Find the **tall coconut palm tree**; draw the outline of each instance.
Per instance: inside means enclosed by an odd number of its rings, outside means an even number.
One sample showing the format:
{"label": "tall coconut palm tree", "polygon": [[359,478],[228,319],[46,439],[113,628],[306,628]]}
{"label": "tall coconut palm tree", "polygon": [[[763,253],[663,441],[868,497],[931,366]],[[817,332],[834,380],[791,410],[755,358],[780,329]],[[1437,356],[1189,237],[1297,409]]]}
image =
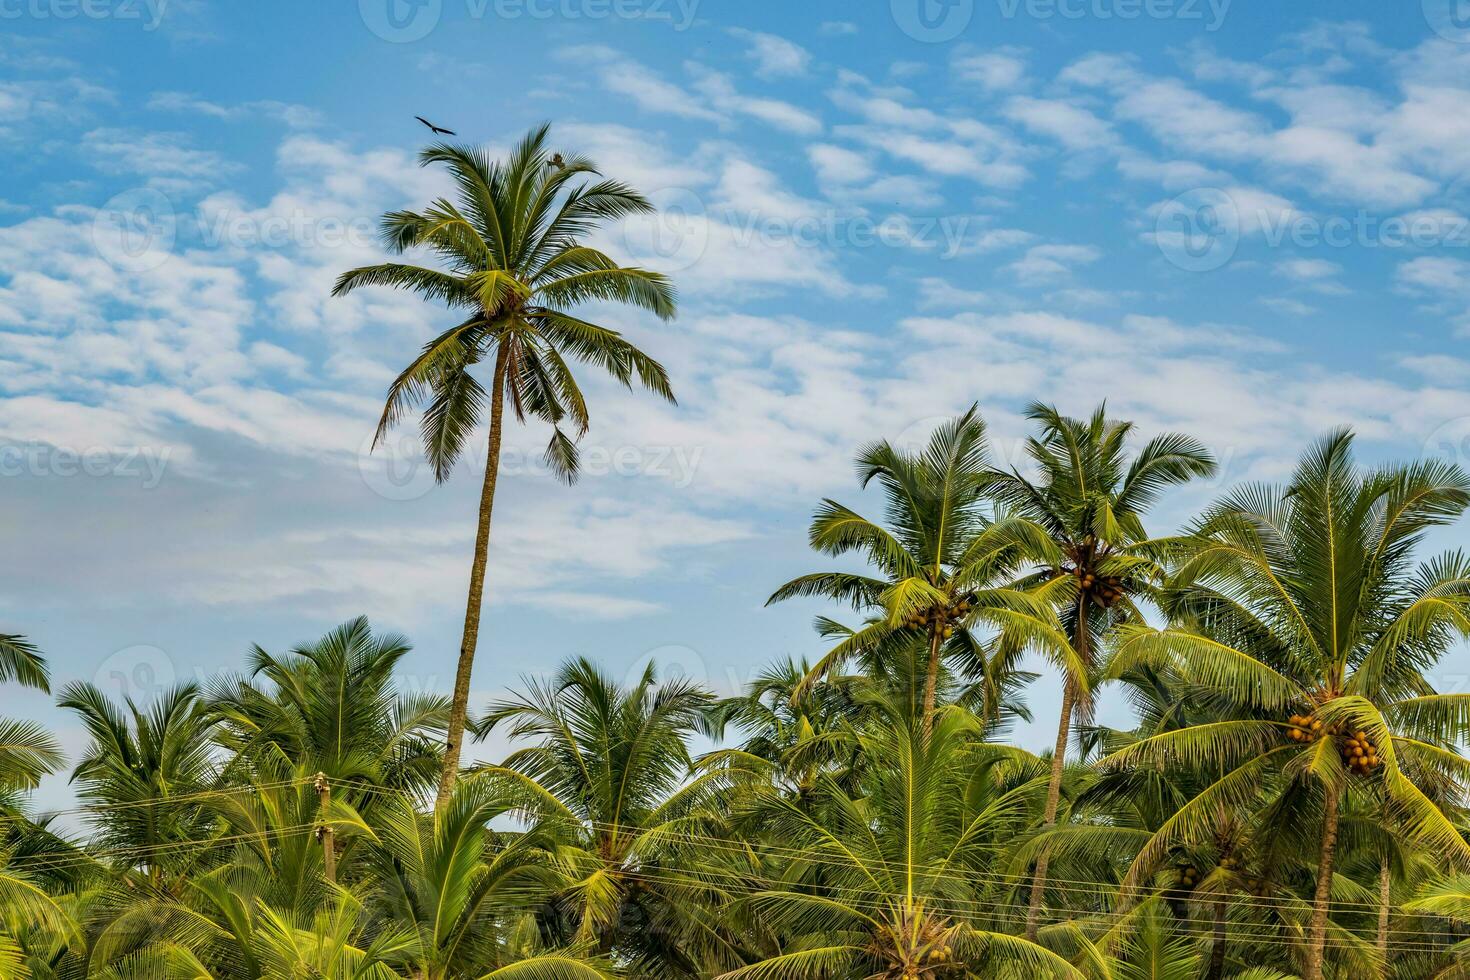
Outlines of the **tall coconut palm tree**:
{"label": "tall coconut palm tree", "polygon": [[985,425],[975,408],[936,429],[924,451],[911,454],[882,441],[865,448],[856,457],[861,486],[877,482],[885,500],[885,522],[881,525],[828,498],[811,521],[810,546],[831,556],[861,553],[877,574],[830,571],[807,574],[785,584],[770,597],[768,604],[797,597],[818,596],[844,602],[870,615],[864,627],[849,631],[809,672],[809,680],[821,678],[854,655],[877,663],[918,646],[923,665],[922,704],[925,719],[934,717],[941,663],[946,653],[972,659],[984,645],[971,630],[985,625],[999,630],[1015,645],[1033,643],[1083,681],[1081,670],[1047,603],[1011,585],[1033,559],[1033,548],[1047,545],[1028,522],[989,513],[986,494],[989,464]]}
{"label": "tall coconut palm tree", "polygon": [[[1213,473],[1216,465],[1206,448],[1188,436],[1169,433],[1151,438],[1130,461],[1127,450],[1133,424],[1108,418],[1102,405],[1085,421],[1064,416],[1051,406],[1035,403],[1026,415],[1041,430],[1025,444],[1036,474],[1031,477],[1016,471],[992,473],[989,490],[1009,509],[1032,526],[1032,536],[1047,542],[1031,552],[1043,565],[1037,581],[1064,608],[1072,652],[1089,671],[1095,664],[1096,637],[1112,622],[1140,620],[1135,600],[1146,593],[1161,573],[1142,519],[1164,490]],[[1071,676],[1064,683],[1059,723],[1042,826],[1055,825],[1074,709],[1087,698],[1085,683]],[[1027,937],[1036,938],[1046,886],[1048,857],[1044,850],[1038,858],[1027,920]]]}
{"label": "tall coconut palm tree", "polygon": [[[444,164],[458,189],[457,200],[439,199],[421,211],[393,211],[382,218],[382,241],[395,254],[421,249],[438,259],[438,268],[394,262],[349,270],[336,281],[335,296],[369,285],[406,289],[454,310],[461,322],[433,338],[390,386],[376,436],[378,441],[408,412],[427,401],[421,420],[422,441],[437,480],[444,481],[488,412],[488,443],[464,626],[454,686],[438,800],[447,800],[458,772],[472,667],[476,650],[506,401],[520,422],[528,416],[548,422],[554,430],[545,456],[552,470],[570,482],[579,471],[575,438],[589,427],[588,406],[568,360],[590,363],[630,387],[635,375],[643,386],[672,402],[673,395],[664,369],[615,331],[569,312],[590,303],[629,303],[669,320],[675,313],[674,289],[663,274],[624,266],[582,241],[601,224],[652,211],[648,201],[619,180],[598,179],[594,163],[578,155],[550,155],[545,125],[530,132],[504,161],[493,161],[475,148],[438,143],[421,153],[421,165]],[[492,364],[488,388],[477,378],[483,363]]]}
{"label": "tall coconut palm tree", "polygon": [[1347,801],[1375,810],[1386,801],[1396,833],[1434,851],[1451,866],[1470,867],[1470,847],[1452,817],[1430,797],[1446,779],[1462,789],[1470,778],[1470,764],[1453,749],[1470,733],[1470,694],[1437,694],[1424,675],[1456,638],[1470,635],[1470,558],[1455,552],[1418,565],[1413,555],[1427,530],[1456,520],[1470,504],[1470,476],[1439,460],[1363,471],[1353,461],[1351,433],[1343,429],[1327,436],[1305,454],[1288,486],[1250,486],[1229,494],[1199,521],[1163,603],[1177,628],[1127,627],[1118,635],[1117,667],[1168,659],[1197,683],[1249,713],[1145,739],[1111,756],[1107,765],[1154,763],[1182,759],[1225,767],[1225,773],[1175,814],[1141,855],[1129,877],[1136,882],[1172,843],[1211,835],[1223,816],[1255,803],[1275,783],[1293,811],[1311,813],[1317,822],[1315,886],[1303,950],[1303,976],[1321,980],[1342,814]]}

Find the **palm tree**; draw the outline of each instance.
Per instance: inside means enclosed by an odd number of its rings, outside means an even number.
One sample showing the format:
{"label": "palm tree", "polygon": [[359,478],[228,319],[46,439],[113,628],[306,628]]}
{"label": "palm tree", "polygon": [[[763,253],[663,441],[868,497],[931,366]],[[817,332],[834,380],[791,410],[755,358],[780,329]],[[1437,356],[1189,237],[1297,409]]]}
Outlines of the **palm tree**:
{"label": "palm tree", "polygon": [[[464,319],[430,341],[391,385],[377,431],[377,441],[411,409],[427,400],[420,425],[424,447],[438,480],[445,480],[488,410],[489,434],[473,561],[438,799],[446,801],[458,772],[479,624],[506,400],[519,421],[529,416],[551,423],[553,434],[545,456],[552,470],[570,482],[578,472],[576,443],[561,428],[568,422],[579,437],[589,426],[588,407],[567,359],[593,364],[629,387],[635,374],[644,387],[671,401],[673,396],[663,368],[614,331],[567,312],[587,303],[630,303],[669,320],[675,313],[674,289],[660,273],[620,266],[605,253],[581,243],[600,224],[653,210],[648,201],[620,181],[577,179],[598,174],[587,158],[547,154],[547,125],[531,131],[505,161],[493,162],[477,149],[440,143],[421,153],[421,165],[445,164],[458,189],[457,203],[441,198],[422,211],[393,211],[382,218],[382,238],[394,254],[422,247],[439,259],[442,269],[392,262],[346,271],[336,283],[334,296],[375,285],[406,289],[451,308]],[[476,377],[478,364],[493,362],[488,391]]]}
{"label": "palm tree", "polygon": [[[57,704],[78,714],[91,740],[73,772],[73,782],[80,784],[79,797],[91,808],[97,843],[120,854],[119,869],[145,868],[149,883],[158,888],[179,888],[185,871],[205,858],[205,851],[196,844],[206,840],[213,819],[201,802],[201,794],[215,785],[218,769],[211,753],[214,719],[192,682],[165,691],[146,709],[127,698],[121,708],[91,683],[75,682],[62,690]],[[176,880],[166,882],[163,875],[172,869]]]}
{"label": "palm tree", "polygon": [[751,891],[746,901],[765,920],[779,925],[787,939],[785,951],[721,975],[723,980],[868,977],[872,980],[914,980],[956,976],[1021,976],[1082,976],[1066,960],[1042,946],[1010,935],[992,869],[999,851],[1024,828],[1029,809],[1027,787],[996,794],[992,769],[1013,753],[979,742],[980,726],[963,710],[948,707],[929,719],[915,713],[905,699],[894,700],[882,719],[859,734],[863,753],[886,764],[870,767],[863,788],[854,795],[828,777],[820,779],[817,799],[808,807],[785,795],[765,797],[762,808],[771,848],[787,852],[785,872],[778,878],[760,878],[757,865],[745,873]]}
{"label": "palm tree", "polygon": [[[1041,432],[1027,441],[1027,452],[1038,473],[1033,479],[1018,472],[994,472],[989,490],[1031,528],[1031,537],[1047,543],[1030,551],[1043,564],[1037,580],[1064,608],[1073,653],[1087,671],[1095,665],[1095,637],[1112,622],[1141,620],[1134,599],[1146,594],[1161,572],[1153,557],[1155,546],[1144,531],[1143,516],[1165,489],[1214,473],[1215,461],[1202,445],[1183,434],[1162,434],[1148,441],[1130,461],[1126,455],[1133,424],[1109,419],[1101,405],[1087,421],[1065,417],[1053,407],[1035,403],[1026,414]],[[1074,709],[1087,701],[1085,682],[1070,676],[1065,682],[1049,786],[1043,816],[1043,827],[1055,825]],[[1036,938],[1046,885],[1048,857],[1044,849],[1038,857],[1026,926],[1027,938]]]}
{"label": "palm tree", "polygon": [[974,408],[936,429],[924,451],[910,454],[881,441],[865,448],[856,457],[861,486],[876,481],[886,500],[884,525],[828,498],[814,516],[809,533],[812,548],[835,557],[857,551],[875,568],[876,576],[835,570],[808,574],[786,583],[769,598],[768,604],[796,597],[818,596],[844,602],[870,615],[862,629],[841,631],[842,639],[809,671],[809,682],[824,676],[857,654],[873,665],[908,656],[918,645],[923,661],[923,718],[934,718],[941,661],[945,653],[973,661],[984,645],[970,630],[979,625],[1001,629],[1004,643],[1018,647],[1032,642],[1080,677],[1080,663],[1068,658],[1069,648],[1047,604],[1010,584],[1027,566],[1038,543],[1030,524],[987,512],[988,453],[984,423]]}
{"label": "palm tree", "polygon": [[500,842],[487,825],[511,810],[511,798],[491,781],[479,776],[460,781],[450,801],[424,817],[406,796],[393,797],[381,810],[374,833],[378,842],[371,868],[379,932],[404,933],[399,960],[421,980],[449,980],[461,977],[562,980],[608,980],[607,965],[574,949],[549,949],[523,935],[522,920],[563,882],[550,858],[546,840],[538,833],[512,833]]}
{"label": "palm tree", "polygon": [[622,687],[583,658],[568,663],[548,682],[527,681],[528,691],[490,706],[476,731],[480,736],[504,724],[512,740],[531,742],[483,771],[520,798],[519,809],[561,842],[557,850],[571,883],[557,902],[567,915],[568,940],[595,942],[601,950],[644,961],[669,958],[660,975],[693,970],[678,947],[666,939],[678,930],[681,903],[689,900],[683,885],[660,878],[659,870],[680,846],[681,834],[714,818],[709,808],[713,794],[725,785],[726,773],[717,768],[695,773],[688,743],[714,699],[686,678],[659,682],[652,662],[632,684]]}
{"label": "palm tree", "polygon": [[374,634],[366,617],[357,617],[316,640],[281,656],[254,646],[250,654],[248,679],[229,678],[214,683],[209,703],[219,719],[219,743],[233,754],[236,765],[267,780],[323,772],[337,788],[386,788],[417,792],[433,785],[441,771],[440,746],[450,710],[445,697],[404,693],[394,685],[394,669],[413,649],[401,634]]}
{"label": "palm tree", "polygon": [[1459,797],[1470,774],[1470,764],[1453,749],[1470,733],[1470,694],[1437,694],[1424,676],[1457,636],[1470,635],[1470,559],[1456,552],[1416,565],[1413,554],[1427,529],[1454,521],[1470,504],[1470,476],[1438,460],[1362,472],[1354,463],[1349,431],[1332,432],[1305,454],[1288,486],[1251,486],[1233,492],[1206,513],[1195,529],[1163,604],[1177,627],[1128,626],[1118,637],[1117,668],[1167,659],[1198,684],[1242,710],[1239,716],[1148,738],[1106,759],[1108,765],[1207,761],[1227,771],[1169,820],[1139,857],[1129,878],[1136,882],[1170,844],[1209,836],[1222,818],[1274,790],[1280,809],[1312,814],[1318,823],[1315,883],[1303,953],[1305,978],[1321,980],[1343,804],[1356,802],[1376,812],[1380,795],[1393,814],[1394,832],[1438,854],[1441,861],[1470,867],[1470,849],[1451,815],[1432,799],[1448,783]]}
{"label": "palm tree", "polygon": [[[60,745],[44,727],[32,722],[0,718],[0,814],[18,816],[23,808],[20,794],[35,788],[43,776],[55,770],[63,761]],[[0,683],[11,681],[49,693],[49,671],[45,660],[33,644],[18,635],[0,635]]]}
{"label": "palm tree", "polygon": [[0,683],[11,681],[49,692],[49,674],[46,660],[35,646],[23,636],[11,634],[0,634]]}

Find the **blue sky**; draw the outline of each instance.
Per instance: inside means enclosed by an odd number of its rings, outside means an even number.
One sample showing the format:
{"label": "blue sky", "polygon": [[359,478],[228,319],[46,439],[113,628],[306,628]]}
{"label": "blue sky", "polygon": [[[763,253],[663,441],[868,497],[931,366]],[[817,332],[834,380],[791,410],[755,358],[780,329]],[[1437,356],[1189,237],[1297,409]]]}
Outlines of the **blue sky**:
{"label": "blue sky", "polygon": [[[584,152],[667,208],[660,220],[609,230],[600,243],[629,260],[669,271],[681,287],[681,316],[669,325],[620,310],[598,311],[669,365],[681,403],[675,409],[594,381],[587,477],[567,490],[536,467],[537,430],[509,438],[475,701],[572,654],[591,654],[620,676],[651,656],[731,691],[772,658],[822,652],[808,625],[818,605],[761,608],[774,586],[823,562],[805,549],[805,521],[822,495],[873,508],[852,484],[850,455],[872,437],[920,440],[937,420],[979,401],[1002,459],[1014,456],[1024,403],[1037,396],[1078,414],[1103,400],[1146,433],[1180,428],[1211,444],[1225,464],[1219,480],[1170,499],[1155,520],[1163,530],[1233,481],[1280,478],[1310,438],[1339,423],[1357,427],[1365,458],[1470,455],[1470,114],[1470,34],[1449,4],[1172,0],[895,0],[891,3],[740,4],[699,0],[450,0],[220,4],[191,0],[0,0],[0,466],[6,479],[0,624],[42,644],[61,683],[80,678],[138,695],[239,664],[252,643],[279,650],[360,612],[414,640],[407,685],[446,688],[457,644],[479,462],[435,488],[419,463],[411,429],[375,456],[365,451],[387,379],[445,319],[413,299],[379,292],[329,299],[338,272],[376,259],[372,225],[382,210],[422,204],[446,187],[414,163],[424,116],[472,141],[503,148],[539,120],[553,120],[556,145]],[[6,714],[41,719],[77,747],[76,727],[34,693],[6,690]],[[1057,685],[1044,679],[1032,691],[1038,722],[1017,735],[1034,748],[1049,744]],[[1466,668],[1449,663],[1440,683],[1463,686]],[[40,802],[55,806],[69,794],[53,780]]]}

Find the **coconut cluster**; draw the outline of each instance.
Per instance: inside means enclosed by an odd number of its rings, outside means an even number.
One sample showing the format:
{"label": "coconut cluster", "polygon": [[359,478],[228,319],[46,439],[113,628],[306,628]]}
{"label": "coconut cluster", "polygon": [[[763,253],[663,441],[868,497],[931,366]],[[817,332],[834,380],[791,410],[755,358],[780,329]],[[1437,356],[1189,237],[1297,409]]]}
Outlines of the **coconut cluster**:
{"label": "coconut cluster", "polygon": [[1191,890],[1199,883],[1201,876],[1200,871],[1192,866],[1183,866],[1179,872],[1179,882],[1181,887],[1187,890]]}
{"label": "coconut cluster", "polygon": [[1122,580],[1115,576],[1101,576],[1086,568],[1078,567],[1073,569],[1073,574],[1077,577],[1079,588],[1092,596],[1094,600],[1104,607],[1110,606],[1123,597],[1124,591]]}
{"label": "coconut cluster", "polygon": [[1273,887],[1267,879],[1253,876],[1247,879],[1245,883],[1245,890],[1254,897],[1265,898],[1271,897],[1274,893]]}
{"label": "coconut cluster", "polygon": [[903,625],[908,628],[929,630],[936,629],[943,637],[948,638],[953,634],[956,624],[969,614],[972,608],[969,598],[963,598],[952,605],[946,606],[935,605],[912,614],[904,620]]}
{"label": "coconut cluster", "polygon": [[1323,730],[1323,723],[1310,715],[1303,715],[1293,714],[1289,720],[1293,727],[1287,731],[1287,736],[1293,740],[1305,743],[1313,742],[1320,738]]}
{"label": "coconut cluster", "polygon": [[1355,731],[1345,736],[1334,729],[1324,729],[1323,723],[1310,715],[1293,715],[1289,719],[1292,726],[1287,733],[1291,739],[1306,743],[1314,742],[1325,735],[1337,737],[1339,751],[1343,759],[1353,771],[1359,774],[1367,774],[1380,766],[1380,760],[1376,747],[1363,731]]}
{"label": "coconut cluster", "polygon": [[1376,748],[1363,731],[1356,731],[1341,741],[1339,747],[1344,759],[1354,771],[1360,774],[1366,774],[1379,766],[1380,763]]}

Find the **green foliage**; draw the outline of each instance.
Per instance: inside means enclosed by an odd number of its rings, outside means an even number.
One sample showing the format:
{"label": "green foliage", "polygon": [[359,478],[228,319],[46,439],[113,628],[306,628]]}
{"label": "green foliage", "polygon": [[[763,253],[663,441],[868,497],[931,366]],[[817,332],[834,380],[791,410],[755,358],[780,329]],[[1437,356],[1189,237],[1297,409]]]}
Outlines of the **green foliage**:
{"label": "green foliage", "polygon": [[[1104,980],[1285,980],[1297,976],[1454,977],[1470,971],[1470,844],[1466,840],[1470,696],[1434,690],[1430,673],[1470,631],[1470,558],[1417,556],[1424,535],[1470,507],[1470,480],[1446,465],[1357,467],[1346,432],[1314,445],[1286,486],[1235,488],[1175,538],[1148,539],[1142,515],[1166,488],[1210,470],[1209,456],[1187,437],[1159,436],[1128,457],[1126,422],[1070,419],[1038,406],[1030,477],[994,469],[974,410],[939,429],[917,453],[878,443],[859,453],[859,479],[881,497],[882,522],[826,500],[811,523],[812,547],[865,565],[795,578],[772,598],[834,600],[864,616],[855,627],[820,617],[821,660],[777,662],[730,698],[649,665],[621,683],[583,657],[484,707],[470,731],[510,739],[507,757],[468,767],[439,805],[430,805],[453,707],[446,698],[406,693],[394,678],[411,649],[358,618],[284,655],[251,649],[242,675],[168,690],[151,703],[113,702],[91,684],[69,683],[58,696],[88,736],[71,769],[87,831],[74,841],[27,807],[26,793],[64,761],[53,736],[23,721],[0,720],[0,980],[579,980],[1093,978]],[[443,147],[467,200],[388,222],[394,243],[429,245],[448,257],[520,256],[541,247],[495,203],[540,150],[533,139],[503,166]],[[1000,742],[1006,720],[1025,712],[1022,656],[1050,658],[1079,697],[1079,758],[1046,758]],[[515,305],[536,291],[497,267],[443,279],[394,267],[361,278],[408,277],[447,303]],[[44,660],[24,640],[2,638],[0,676],[45,688]],[[598,298],[595,254],[553,252],[572,284],[545,295]],[[1117,686],[1135,711],[1132,728],[1099,725],[1086,708],[1105,685]]]}

